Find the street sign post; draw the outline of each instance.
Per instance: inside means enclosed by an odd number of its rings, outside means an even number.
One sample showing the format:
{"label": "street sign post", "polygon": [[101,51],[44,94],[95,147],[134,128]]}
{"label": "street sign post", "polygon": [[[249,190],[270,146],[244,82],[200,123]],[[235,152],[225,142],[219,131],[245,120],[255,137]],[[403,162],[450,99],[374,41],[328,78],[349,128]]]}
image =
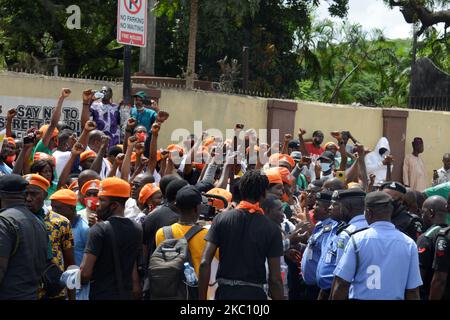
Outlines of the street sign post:
{"label": "street sign post", "polygon": [[118,0],[117,29],[117,42],[122,44],[142,47],[146,47],[147,35],[147,0]]}
{"label": "street sign post", "polygon": [[126,105],[131,103],[131,46],[146,47],[147,37],[147,0],[118,0],[117,23],[117,42],[125,45],[124,50],[123,90],[123,100]]}

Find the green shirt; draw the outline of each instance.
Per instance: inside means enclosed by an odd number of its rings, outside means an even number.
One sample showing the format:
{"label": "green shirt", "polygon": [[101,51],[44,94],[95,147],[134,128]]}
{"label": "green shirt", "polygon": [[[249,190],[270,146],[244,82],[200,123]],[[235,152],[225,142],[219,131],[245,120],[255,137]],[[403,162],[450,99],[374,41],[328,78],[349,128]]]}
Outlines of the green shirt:
{"label": "green shirt", "polygon": [[48,147],[44,145],[42,138],[37,144],[33,150],[32,155],[32,159],[34,159],[34,156],[36,152],[47,153],[45,154],[53,155],[53,152]]}
{"label": "green shirt", "polygon": [[85,209],[85,206],[79,202],[77,202],[76,209],[77,212]]}

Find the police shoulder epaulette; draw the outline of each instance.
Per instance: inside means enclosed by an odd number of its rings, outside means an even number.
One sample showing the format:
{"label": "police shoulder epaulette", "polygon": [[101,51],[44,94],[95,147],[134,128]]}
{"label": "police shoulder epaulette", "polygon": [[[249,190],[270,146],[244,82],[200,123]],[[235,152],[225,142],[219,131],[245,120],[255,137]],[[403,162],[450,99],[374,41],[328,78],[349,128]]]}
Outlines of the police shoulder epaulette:
{"label": "police shoulder epaulette", "polygon": [[424,234],[425,237],[429,238],[433,238],[437,232],[438,233],[442,228],[439,226],[437,225],[427,230]]}
{"label": "police shoulder epaulette", "polygon": [[443,228],[439,231],[439,235],[441,236],[445,236],[449,233],[450,229],[450,226]]}
{"label": "police shoulder epaulette", "polygon": [[356,230],[350,233],[349,235],[352,236],[362,231],[369,229],[369,227],[364,227],[364,228]]}
{"label": "police shoulder epaulette", "polygon": [[336,235],[340,234],[344,229],[345,231],[345,228],[349,225],[345,223],[343,223],[339,226],[338,227],[336,233]]}

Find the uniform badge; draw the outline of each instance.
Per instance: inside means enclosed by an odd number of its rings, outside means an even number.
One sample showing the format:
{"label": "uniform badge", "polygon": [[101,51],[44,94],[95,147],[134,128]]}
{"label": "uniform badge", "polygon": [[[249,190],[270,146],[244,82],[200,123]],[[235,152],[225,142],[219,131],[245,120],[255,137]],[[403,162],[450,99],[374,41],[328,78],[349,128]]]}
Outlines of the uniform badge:
{"label": "uniform badge", "polygon": [[324,232],[330,232],[332,228],[331,225],[328,225],[324,227]]}
{"label": "uniform badge", "polygon": [[437,251],[445,251],[446,245],[446,241],[444,240],[439,240],[437,243]]}
{"label": "uniform badge", "polygon": [[341,239],[340,238],[337,242],[337,246],[339,249],[343,249],[345,248],[344,243],[345,242]]}

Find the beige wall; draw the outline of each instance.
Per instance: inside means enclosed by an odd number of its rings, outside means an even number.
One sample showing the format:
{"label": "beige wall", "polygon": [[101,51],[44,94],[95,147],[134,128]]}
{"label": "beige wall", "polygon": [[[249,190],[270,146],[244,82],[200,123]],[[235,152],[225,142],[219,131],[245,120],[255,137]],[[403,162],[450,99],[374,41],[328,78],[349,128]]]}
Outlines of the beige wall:
{"label": "beige wall", "polygon": [[163,89],[159,103],[160,108],[170,113],[170,120],[163,126],[161,138],[162,145],[166,145],[170,143],[175,143],[170,141],[170,137],[173,131],[178,128],[184,128],[200,136],[202,132],[194,132],[194,121],[202,121],[203,131],[212,128],[216,128],[220,130],[225,137],[226,133],[226,129],[233,129],[237,122],[245,124],[245,129],[265,129],[267,126],[267,121],[266,100],[261,98],[212,93],[201,91],[190,91],[170,89]]}
{"label": "beige wall", "polygon": [[414,137],[422,137],[424,141],[424,153],[421,155],[425,163],[429,180],[431,181],[433,172],[433,169],[438,169],[442,167],[442,154],[450,152],[450,112],[426,111],[410,110],[407,123],[406,146],[405,154],[412,153],[412,147],[411,143]]}
{"label": "beige wall", "polygon": [[53,99],[57,99],[62,88],[66,87],[72,89],[71,100],[81,100],[83,90],[90,88],[100,90],[103,85],[107,85],[110,86],[115,94],[114,101],[117,102],[121,100],[122,92],[122,87],[121,83],[80,79],[51,77],[40,75],[26,74],[10,72],[2,72],[0,75],[0,96],[18,96]]}
{"label": "beige wall", "polygon": [[298,101],[298,110],[296,114],[295,129],[295,136],[297,136],[298,129],[302,128],[307,131],[306,138],[310,138],[315,130],[322,130],[325,136],[324,143],[331,141],[336,142],[331,136],[329,132],[337,130],[349,130],[356,139],[370,149],[374,148],[380,137],[382,137],[383,127],[382,110],[375,108],[364,108],[339,105],[334,105],[305,101]]}

